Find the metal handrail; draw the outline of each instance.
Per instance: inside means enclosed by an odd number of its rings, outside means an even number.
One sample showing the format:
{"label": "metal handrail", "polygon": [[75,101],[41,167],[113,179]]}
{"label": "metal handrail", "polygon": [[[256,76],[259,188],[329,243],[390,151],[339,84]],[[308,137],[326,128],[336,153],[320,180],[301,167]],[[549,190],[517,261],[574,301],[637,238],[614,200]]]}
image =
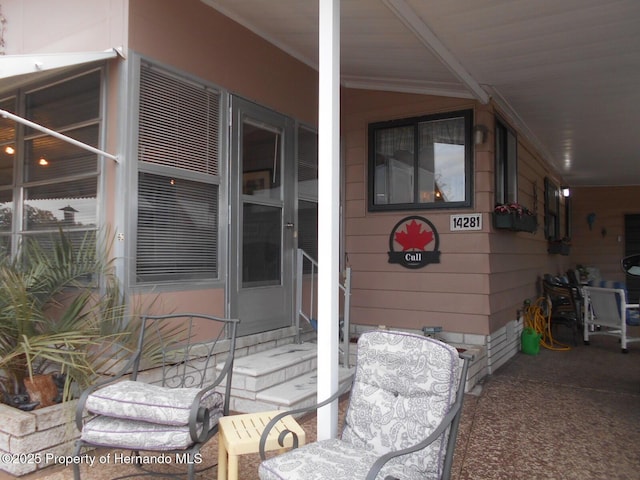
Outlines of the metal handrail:
{"label": "metal handrail", "polygon": [[[300,318],[305,319],[315,330],[312,317],[316,301],[315,290],[315,286],[318,267],[318,263],[302,249],[297,249],[297,256],[296,295],[296,342],[301,344],[300,331]],[[340,289],[344,295],[342,333],[342,344],[341,351],[343,355],[342,364],[349,369],[350,323],[351,270],[351,267],[347,267],[345,273],[344,284],[339,284]],[[311,278],[309,304],[309,315],[305,313],[303,307],[303,297],[302,292],[303,288],[304,266],[305,260],[309,262],[311,266],[311,271],[309,274]]]}

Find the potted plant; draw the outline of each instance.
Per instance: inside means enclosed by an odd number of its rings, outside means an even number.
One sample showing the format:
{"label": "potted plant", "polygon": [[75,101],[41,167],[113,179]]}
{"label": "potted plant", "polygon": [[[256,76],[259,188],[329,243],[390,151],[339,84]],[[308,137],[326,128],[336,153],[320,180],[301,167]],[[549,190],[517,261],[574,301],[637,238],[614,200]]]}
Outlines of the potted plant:
{"label": "potted plant", "polygon": [[494,227],[498,229],[505,229],[515,231],[524,231],[534,233],[537,229],[537,218],[535,213],[518,203],[512,202],[513,203],[498,204],[494,209],[493,215]]}
{"label": "potted plant", "polygon": [[[131,325],[126,325],[124,299],[105,253],[96,254],[96,233],[71,241],[71,235],[61,232],[50,241],[25,240],[18,259],[0,258],[0,389],[3,403],[25,410],[46,406],[72,397],[72,387],[83,388],[91,383],[101,365],[129,347]],[[44,385],[45,392],[38,392],[36,386]]]}

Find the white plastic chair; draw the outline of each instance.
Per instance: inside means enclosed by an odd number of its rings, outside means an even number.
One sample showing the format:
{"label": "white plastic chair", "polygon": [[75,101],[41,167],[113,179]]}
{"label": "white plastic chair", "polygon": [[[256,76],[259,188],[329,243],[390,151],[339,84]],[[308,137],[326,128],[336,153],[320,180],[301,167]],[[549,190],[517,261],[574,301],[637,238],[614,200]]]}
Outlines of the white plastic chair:
{"label": "white plastic chair", "polygon": [[633,342],[640,342],[640,337],[629,337],[627,333],[627,327],[640,325],[639,304],[628,304],[626,300],[626,292],[624,288],[607,288],[587,286],[584,289],[584,317],[583,336],[585,345],[590,344],[590,337],[596,335],[606,335],[619,337],[623,354],[628,352],[627,345]]}

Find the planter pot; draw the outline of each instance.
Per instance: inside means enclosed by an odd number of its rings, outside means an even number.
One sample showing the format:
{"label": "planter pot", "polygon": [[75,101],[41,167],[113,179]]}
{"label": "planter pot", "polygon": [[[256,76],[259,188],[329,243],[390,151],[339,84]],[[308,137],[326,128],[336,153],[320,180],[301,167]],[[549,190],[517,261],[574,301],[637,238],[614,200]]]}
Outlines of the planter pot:
{"label": "planter pot", "polygon": [[52,375],[34,375],[32,380],[28,378],[24,379],[24,384],[27,391],[32,402],[38,402],[36,409],[47,407],[55,404],[60,392],[53,379]]}
{"label": "planter pot", "polygon": [[4,462],[0,463],[0,469],[14,476],[21,476],[49,466],[55,465],[55,462],[46,463],[47,454],[62,455],[69,455],[73,453],[75,441],[80,435],[75,425],[75,409],[78,401],[74,400],[28,412],[0,403],[0,454],[10,454],[17,461],[8,463]]}
{"label": "planter pot", "polygon": [[523,215],[521,216],[516,213],[498,213],[494,212],[493,217],[494,227],[497,229],[504,229],[514,231],[521,231],[533,233],[537,230],[537,217],[532,215]]}
{"label": "planter pot", "polygon": [[515,214],[502,214],[494,213],[493,218],[494,223],[494,227],[498,229],[504,229],[513,230],[515,226]]}

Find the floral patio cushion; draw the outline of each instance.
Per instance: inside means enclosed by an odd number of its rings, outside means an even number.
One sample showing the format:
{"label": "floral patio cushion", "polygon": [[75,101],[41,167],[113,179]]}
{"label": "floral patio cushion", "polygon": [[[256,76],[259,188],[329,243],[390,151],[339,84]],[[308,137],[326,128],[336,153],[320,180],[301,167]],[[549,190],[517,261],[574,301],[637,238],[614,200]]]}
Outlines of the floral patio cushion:
{"label": "floral patio cushion", "polygon": [[[398,450],[415,444],[429,435],[449,411],[455,399],[459,369],[459,356],[456,349],[434,339],[416,335],[396,332],[375,331],[362,336],[358,344],[358,361],[342,438],[354,445],[381,455],[391,450]],[[424,450],[391,461],[421,473],[422,478],[439,478],[446,451],[448,432]]]}
{"label": "floral patio cushion", "polygon": [[[377,456],[417,444],[431,433],[451,409],[456,395],[460,371],[459,356],[456,349],[434,339],[402,332],[373,331],[363,334],[359,341],[355,376],[341,440],[328,440],[302,447],[263,462],[259,470],[261,480],[287,479],[295,480],[363,479]],[[393,459],[387,463],[377,478],[391,475],[404,479],[441,479],[449,429],[426,449]]]}
{"label": "floral patio cushion", "polygon": [[[141,421],[130,420],[104,416],[97,416],[88,421],[83,428],[81,436],[82,440],[98,445],[118,448],[140,450],[163,451],[185,449],[193,445],[187,425],[177,426],[157,424]],[[211,424],[217,423],[222,414],[221,413],[211,417]]]}
{"label": "floral patio cushion", "polygon": [[[94,414],[125,419],[177,426],[188,425],[191,406],[200,390],[196,388],[168,388],[136,381],[123,381],[106,386],[87,397],[86,408]],[[224,400],[223,396],[218,392],[211,390],[199,401],[201,406],[209,409],[211,418],[222,415]]]}
{"label": "floral patio cushion", "polygon": [[[371,466],[377,458],[375,454],[338,439],[331,439],[309,444],[293,450],[284,455],[279,455],[261,463],[258,471],[260,480],[289,480],[364,479]],[[410,476],[408,472],[403,472],[402,466],[394,465],[387,465],[380,472],[376,479],[384,479],[388,474],[399,478],[418,478],[422,480],[422,476]]]}

